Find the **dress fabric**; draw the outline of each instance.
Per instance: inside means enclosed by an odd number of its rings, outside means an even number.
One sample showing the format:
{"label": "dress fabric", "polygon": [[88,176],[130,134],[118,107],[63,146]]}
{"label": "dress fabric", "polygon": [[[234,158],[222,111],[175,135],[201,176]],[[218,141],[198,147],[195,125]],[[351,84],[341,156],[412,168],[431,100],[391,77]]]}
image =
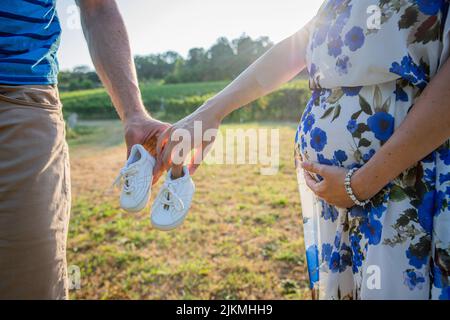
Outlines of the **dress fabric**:
{"label": "dress fabric", "polygon": [[[306,160],[348,168],[361,167],[378,151],[403,121],[416,100],[449,56],[450,34],[449,2],[444,0],[331,0],[324,3],[314,19],[305,27],[309,38],[306,54],[312,96],[303,114],[296,136],[296,163]],[[320,299],[449,299],[450,245],[450,146],[448,142],[404,172],[377,194],[367,206],[348,209],[337,208],[316,197],[306,186],[301,168],[297,169],[302,206],[306,254],[311,286],[315,296]]]}

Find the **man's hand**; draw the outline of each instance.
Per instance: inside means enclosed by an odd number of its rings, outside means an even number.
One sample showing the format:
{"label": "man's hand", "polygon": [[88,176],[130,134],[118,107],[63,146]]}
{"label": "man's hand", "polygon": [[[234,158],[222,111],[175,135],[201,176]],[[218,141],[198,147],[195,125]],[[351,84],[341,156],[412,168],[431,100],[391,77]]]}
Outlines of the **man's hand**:
{"label": "man's hand", "polygon": [[[77,2],[80,8],[81,18],[83,29],[93,61],[99,76],[105,86],[124,125],[127,148],[127,154],[129,155],[131,148],[134,144],[142,144],[156,158],[156,143],[159,136],[169,125],[153,119],[148,115],[142,102],[138,81],[125,26],[115,0],[78,0]],[[160,172],[154,172],[154,183],[159,178]]]}
{"label": "man's hand", "polygon": [[[156,146],[158,139],[162,132],[163,132],[170,127],[170,125],[152,118],[145,114],[134,116],[128,119],[124,122],[125,140],[127,147],[127,158],[129,156],[132,146],[136,144],[141,144],[146,148],[153,157],[157,158]],[[155,168],[153,182],[156,183],[162,174],[162,169]]]}

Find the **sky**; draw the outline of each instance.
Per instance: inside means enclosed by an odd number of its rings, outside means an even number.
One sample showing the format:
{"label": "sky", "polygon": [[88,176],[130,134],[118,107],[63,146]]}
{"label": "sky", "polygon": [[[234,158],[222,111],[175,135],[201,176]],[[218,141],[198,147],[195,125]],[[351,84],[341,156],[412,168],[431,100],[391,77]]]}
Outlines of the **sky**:
{"label": "sky", "polygon": [[[237,38],[244,33],[252,37],[267,36],[273,41],[277,42],[294,33],[304,25],[314,16],[321,4],[322,0],[149,0],[116,0],[119,6],[129,33],[133,54],[143,54],[158,53],[170,50],[174,50],[185,56],[190,48],[195,47],[209,48],[219,37],[225,36],[231,39]],[[73,0],[57,0],[58,11],[63,30],[59,59],[61,69],[69,69],[79,65],[92,65],[79,22],[78,14]]]}

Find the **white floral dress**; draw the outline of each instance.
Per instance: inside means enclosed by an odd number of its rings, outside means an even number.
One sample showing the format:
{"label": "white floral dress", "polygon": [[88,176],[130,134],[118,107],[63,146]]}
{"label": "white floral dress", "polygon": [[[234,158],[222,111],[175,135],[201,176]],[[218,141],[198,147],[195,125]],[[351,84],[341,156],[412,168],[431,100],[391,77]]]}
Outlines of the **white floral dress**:
{"label": "white floral dress", "polygon": [[[415,101],[449,56],[450,34],[449,2],[444,0],[333,0],[325,2],[308,27],[309,42],[306,54],[312,97],[305,109],[296,137],[296,164],[305,159],[321,163],[349,168],[361,167],[380,149],[402,122]],[[449,299],[450,244],[450,154],[448,142],[399,176],[374,197],[369,205],[345,210],[330,205],[316,197],[307,187],[300,169],[298,173],[303,215],[306,253],[311,286],[318,299]],[[371,20],[380,12],[380,24]]]}

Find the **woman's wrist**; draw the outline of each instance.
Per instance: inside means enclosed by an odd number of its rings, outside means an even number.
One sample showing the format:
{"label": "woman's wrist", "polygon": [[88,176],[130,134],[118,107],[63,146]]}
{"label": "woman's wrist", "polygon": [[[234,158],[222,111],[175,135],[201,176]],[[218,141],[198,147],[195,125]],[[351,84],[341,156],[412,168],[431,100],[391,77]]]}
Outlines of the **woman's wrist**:
{"label": "woman's wrist", "polygon": [[371,174],[371,170],[365,165],[362,167],[353,174],[351,181],[352,189],[354,194],[358,200],[362,201],[370,199],[374,196],[381,190],[383,186],[378,186],[377,181],[377,177]]}
{"label": "woman's wrist", "polygon": [[230,113],[227,109],[225,104],[217,99],[212,98],[204,103],[205,104],[201,106],[198,111],[206,113],[209,117],[214,119],[218,122],[221,123],[225,117]]}

